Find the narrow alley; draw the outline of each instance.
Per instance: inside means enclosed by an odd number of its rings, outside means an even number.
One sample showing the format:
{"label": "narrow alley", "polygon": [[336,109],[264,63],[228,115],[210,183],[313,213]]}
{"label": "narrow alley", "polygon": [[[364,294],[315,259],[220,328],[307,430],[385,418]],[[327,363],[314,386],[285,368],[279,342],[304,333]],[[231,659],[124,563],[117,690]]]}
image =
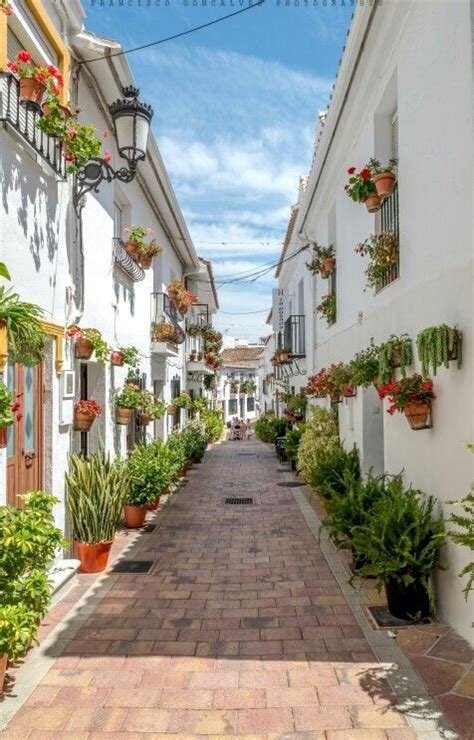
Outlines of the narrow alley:
{"label": "narrow alley", "polygon": [[[257,442],[219,444],[189,474],[189,481],[158,517],[157,527],[149,526],[119,558],[145,562],[146,573],[113,573],[114,563],[43,641],[25,679],[18,675],[13,694],[26,699],[3,732],[1,738],[62,738],[208,737],[361,739],[366,740],[453,737],[404,664],[397,670],[397,648],[385,634],[373,636],[372,646],[392,657],[381,664],[358,623],[357,596],[347,597],[336,579],[338,568],[335,551],[331,567],[318,544],[317,520],[304,495],[304,487],[285,466],[277,464],[272,448]],[[247,503],[231,503],[232,498],[248,498]]]}

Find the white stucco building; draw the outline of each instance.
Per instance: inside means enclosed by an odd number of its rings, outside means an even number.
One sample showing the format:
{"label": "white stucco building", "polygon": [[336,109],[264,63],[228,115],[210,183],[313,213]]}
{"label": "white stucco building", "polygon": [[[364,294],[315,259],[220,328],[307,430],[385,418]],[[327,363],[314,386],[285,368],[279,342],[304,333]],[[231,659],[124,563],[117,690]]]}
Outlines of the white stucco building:
{"label": "white stucco building", "polygon": [[[34,125],[39,113],[18,103],[16,78],[7,71],[0,75],[0,187],[0,259],[8,265],[14,289],[23,300],[38,304],[43,310],[50,340],[44,362],[35,369],[6,365],[4,378],[12,390],[23,393],[23,419],[10,430],[7,449],[1,451],[0,503],[19,503],[18,496],[30,487],[51,491],[61,500],[56,510],[57,523],[68,532],[64,502],[64,475],[69,450],[95,449],[101,441],[113,455],[124,455],[138,438],[165,437],[175,424],[183,423],[183,415],[169,416],[145,428],[133,422],[126,427],[115,424],[114,392],[125,383],[127,368],[76,360],[64,328],[72,324],[99,329],[111,348],[134,345],[141,352],[137,381],[167,402],[189,386],[196,395],[202,392],[202,375],[188,375],[186,363],[187,343],[173,344],[152,341],[151,325],[159,320],[178,325],[185,337],[185,321],[169,301],[165,289],[170,280],[185,280],[188,289],[199,297],[194,309],[210,323],[218,304],[210,262],[198,258],[153,134],[149,135],[145,160],[139,162],[137,176],[129,183],[105,180],[77,204],[74,178],[66,173],[58,142],[40,133]],[[128,164],[117,151],[109,104],[123,97],[123,88],[134,84],[126,56],[109,56],[121,48],[118,44],[85,31],[83,10],[79,1],[61,2],[26,0],[14,3],[12,16],[0,15],[0,53],[11,58],[22,48],[29,50],[37,64],[57,64],[65,76],[64,100],[80,110],[80,120],[95,125],[99,137],[108,132],[103,148],[111,154],[111,165],[115,170]],[[138,224],[152,230],[161,250],[150,270],[143,270],[123,249],[124,227]],[[81,397],[99,400],[104,410],[87,435],[73,430],[73,402]]]}
{"label": "white stucco building", "polygon": [[[451,511],[447,501],[465,496],[474,476],[473,456],[463,446],[474,439],[473,354],[473,212],[472,189],[473,134],[473,30],[472,3],[461,0],[455,3],[411,2],[362,4],[355,13],[324,125],[319,134],[311,174],[292,216],[290,243],[313,242],[336,247],[337,268],[329,280],[313,277],[304,266],[304,255],[279,269],[278,284],[288,290],[288,314],[305,313],[306,365],[308,376],[334,362],[348,362],[358,350],[386,341],[392,334],[408,333],[414,345],[419,330],[442,324],[458,327],[464,334],[463,368],[441,368],[434,379],[437,398],[433,407],[433,427],[413,432],[402,414],[388,415],[372,386],[338,405],[340,436],[346,445],[358,444],[365,470],[405,471],[405,481],[436,497],[447,515]],[[465,637],[472,640],[473,598],[465,602],[459,573],[473,554],[449,542],[442,555],[449,569],[434,574],[438,613]],[[377,213],[371,215],[363,205],[352,202],[344,191],[349,166],[363,167],[372,156],[386,163],[390,157],[398,157],[398,188]],[[353,249],[370,235],[386,229],[396,230],[399,236],[399,266],[378,290],[366,289],[365,262]],[[336,294],[337,317],[333,325],[313,313],[315,308],[328,292]],[[410,372],[421,371],[415,348],[415,360]]]}
{"label": "white stucco building", "polygon": [[235,416],[248,422],[256,419],[260,410],[260,391],[259,374],[260,360],[263,348],[259,345],[242,345],[221,350],[222,366],[219,372],[219,381],[216,396],[217,406],[223,409],[223,419],[226,424],[230,423]]}

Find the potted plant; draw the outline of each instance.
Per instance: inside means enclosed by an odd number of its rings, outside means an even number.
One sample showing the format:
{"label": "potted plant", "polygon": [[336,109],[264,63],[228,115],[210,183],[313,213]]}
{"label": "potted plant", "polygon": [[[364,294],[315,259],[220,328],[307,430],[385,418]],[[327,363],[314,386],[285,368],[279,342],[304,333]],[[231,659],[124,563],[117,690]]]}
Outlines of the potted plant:
{"label": "potted plant", "polygon": [[285,347],[277,349],[277,352],[279,360],[279,364],[286,364],[290,362],[290,358],[291,348]]}
{"label": "potted plant", "polygon": [[160,440],[155,440],[149,445],[137,444],[134,448],[127,461],[128,480],[124,508],[125,523],[128,528],[139,528],[144,525],[148,505],[153,504],[159,496],[167,482],[164,478],[163,461],[160,451],[163,445]]}
{"label": "potted plant", "polygon": [[69,458],[70,469],[66,474],[67,504],[71,519],[76,554],[81,563],[81,571],[87,573],[95,573],[103,571],[107,565],[111,547],[121,519],[122,509],[124,503],[127,483],[127,471],[122,461],[117,460],[112,463],[109,456],[101,446],[98,451],[88,454],[87,459],[81,454],[71,454]]}
{"label": "potted plant", "polygon": [[183,408],[189,411],[192,407],[192,399],[190,395],[185,390],[172,400],[172,405],[178,408]]}
{"label": "potted plant", "polygon": [[[467,496],[460,501],[452,501],[446,502],[460,508],[462,512],[453,511],[448,522],[458,528],[455,530],[449,530],[449,536],[453,542],[464,547],[473,554],[474,550],[474,483],[471,483],[471,490]],[[474,581],[474,562],[472,559],[462,570],[459,574],[461,578],[467,576],[468,578],[464,591],[466,602],[469,594],[473,589]],[[467,444],[469,450],[474,453],[474,444]]]}
{"label": "potted plant", "polygon": [[376,158],[370,158],[368,165],[372,179],[376,188],[377,193],[380,198],[386,198],[390,196],[394,189],[396,181],[396,175],[394,170],[398,163],[397,159],[391,158],[386,166],[383,166]]}
{"label": "potted plant", "polygon": [[365,203],[367,209],[370,213],[378,211],[380,207],[380,197],[377,193],[376,188],[371,176],[371,172],[368,166],[362,168],[358,174],[355,167],[351,166],[347,171],[349,175],[349,181],[344,188],[348,196],[356,203]]}
{"label": "potted plant", "polygon": [[369,263],[365,273],[367,287],[377,288],[398,266],[399,260],[399,245],[397,235],[392,231],[386,230],[378,234],[372,235],[363,242],[358,244],[354,251],[362,257],[369,256]]}
{"label": "potted plant", "polygon": [[330,371],[323,367],[318,373],[308,378],[308,382],[304,390],[307,395],[322,399],[329,395],[330,386],[329,385],[329,381]]}
{"label": "potted plant", "polygon": [[297,393],[280,393],[280,400],[286,404],[285,415],[290,421],[294,423],[304,420],[306,412],[308,400],[306,394],[302,392]]}
{"label": "potted plant", "polygon": [[139,364],[139,350],[133,346],[127,347],[118,347],[117,350],[112,351],[110,358],[112,366],[121,366],[126,365],[135,370]]}
{"label": "potted plant", "polygon": [[387,341],[380,345],[378,354],[379,364],[378,377],[382,383],[387,383],[393,376],[393,372],[395,368],[400,368],[402,377],[406,377],[406,368],[411,365],[413,361],[411,340],[407,334],[402,334],[401,336],[391,335]]}
{"label": "potted plant", "polygon": [[103,338],[99,330],[92,328],[82,328],[76,325],[68,326],[66,334],[69,338],[73,338],[75,343],[75,358],[86,360],[90,359],[93,353],[95,354],[95,360],[101,364],[105,364],[109,358],[110,350],[108,344]]}
{"label": "potted plant", "polygon": [[356,386],[353,381],[353,375],[351,369],[347,364],[340,363],[332,366],[331,369],[331,381],[334,387],[335,395],[338,396],[342,395],[346,398],[353,397],[356,395]]}
{"label": "potted plant", "polygon": [[144,269],[149,269],[155,256],[160,253],[161,249],[154,239],[147,243],[146,238],[154,233],[152,229],[135,225],[130,228],[126,226],[124,233],[126,237],[125,250],[131,255],[133,259],[139,262]]}
{"label": "potted plant", "polygon": [[142,404],[139,410],[138,423],[143,426],[147,426],[152,421],[162,418],[166,412],[166,404],[156,398],[152,392],[147,390],[142,390]]}
{"label": "potted plant", "polygon": [[176,330],[174,326],[170,323],[163,321],[161,322],[155,322],[152,326],[153,339],[155,342],[159,342],[176,343]]}
{"label": "potted plant", "polygon": [[235,380],[232,380],[230,384],[230,392],[233,394],[237,394],[239,391],[240,384],[239,381]]}
{"label": "potted plant", "polygon": [[437,368],[443,365],[447,368],[449,367],[449,362],[456,360],[458,370],[462,364],[462,333],[457,327],[453,327],[443,324],[444,325],[429,327],[419,332],[416,339],[416,343],[418,352],[418,356],[422,366],[422,373],[423,377],[428,377],[431,368],[435,377],[437,373]]}
{"label": "potted plant", "polygon": [[431,403],[436,397],[433,391],[433,384],[431,380],[424,380],[420,374],[414,374],[410,376],[397,381],[392,381],[380,387],[379,392],[380,399],[388,398],[390,404],[387,411],[392,416],[396,411],[404,413],[412,430],[426,429],[430,426],[429,421],[431,410]]}
{"label": "potted plant", "polygon": [[323,297],[322,299],[316,308],[317,313],[326,318],[328,325],[334,324],[336,320],[337,314],[337,303],[336,294],[332,293]]}
{"label": "potted plant", "polygon": [[439,551],[445,540],[444,522],[441,516],[435,513],[436,503],[434,498],[410,487],[406,490],[399,475],[390,487],[390,495],[383,496],[366,515],[364,521],[354,528],[351,543],[357,555],[366,559],[366,563],[358,570],[357,575],[361,577],[371,576],[377,578],[379,587],[384,587],[389,611],[397,618],[407,620],[418,620],[428,617],[431,611],[430,596],[430,578],[434,569],[441,567],[438,561]]}
{"label": "potted plant", "polygon": [[184,316],[192,306],[197,301],[197,297],[189,291],[186,288],[183,282],[178,280],[173,280],[167,287],[167,295],[174,304],[179,312]]}
{"label": "potted plant", "polygon": [[13,403],[13,397],[4,383],[0,381],[0,449],[6,448],[7,444],[7,433],[8,427],[12,426],[14,422],[14,414],[12,409]]}
{"label": "potted plant", "polygon": [[26,50],[19,51],[15,60],[8,60],[7,65],[8,69],[13,73],[19,75],[20,81],[19,98],[21,102],[32,104],[37,107],[40,107],[43,98],[47,90],[54,89],[59,91],[59,87],[62,87],[63,81],[56,68],[51,65],[48,67],[35,66],[32,62],[32,55]]}
{"label": "potted plant", "polygon": [[[23,507],[9,506],[0,506],[0,673],[4,671],[6,660],[15,661],[26,653],[32,641],[36,641],[36,636],[40,626],[40,621],[46,613],[50,603],[52,591],[52,584],[49,578],[49,569],[59,549],[67,545],[60,530],[54,524],[53,507],[60,502],[52,496],[41,491],[30,491],[22,495]],[[0,694],[3,681],[0,675]]]}
{"label": "potted plant", "polygon": [[360,386],[366,388],[373,384],[377,387],[378,383],[379,359],[378,360],[379,348],[376,346],[371,346],[366,349],[358,352],[349,363],[349,368],[352,378],[352,383],[356,386]]}
{"label": "potted plant", "polygon": [[162,251],[161,248],[156,241],[152,239],[149,243],[141,247],[139,252],[138,259],[140,265],[144,270],[150,269],[154,258]]}
{"label": "potted plant", "polygon": [[187,323],[186,326],[186,332],[190,337],[194,337],[199,335],[200,334],[201,334],[202,325],[195,323]]}
{"label": "potted plant", "polygon": [[323,247],[316,244],[313,247],[313,257],[310,263],[306,263],[306,267],[314,274],[320,274],[323,279],[325,279],[329,277],[335,269],[336,265],[335,251],[333,246]]}
{"label": "potted plant", "polygon": [[74,403],[74,429],[77,431],[88,432],[96,418],[102,414],[103,408],[99,402],[91,399],[82,399],[84,400],[79,400]]}
{"label": "potted plant", "polygon": [[216,376],[214,375],[206,375],[203,380],[203,383],[204,389],[209,390],[214,390],[216,387]]}
{"label": "potted plant", "polygon": [[41,323],[44,318],[42,309],[35,304],[22,301],[19,295],[11,290],[7,290],[4,286],[0,286],[0,327],[5,327],[7,331],[8,351],[10,362],[33,367],[44,359],[46,334]]}
{"label": "potted plant", "polygon": [[256,383],[251,380],[245,380],[240,383],[240,389],[241,393],[246,394],[250,394],[255,392],[256,390]]}
{"label": "potted plant", "polygon": [[116,393],[115,402],[116,424],[126,426],[132,417],[134,411],[140,409],[142,405],[143,397],[142,391],[139,386],[133,383],[127,383],[123,388]]}
{"label": "potted plant", "polygon": [[178,407],[173,403],[169,403],[167,406],[167,414],[171,416],[173,416],[177,413]]}

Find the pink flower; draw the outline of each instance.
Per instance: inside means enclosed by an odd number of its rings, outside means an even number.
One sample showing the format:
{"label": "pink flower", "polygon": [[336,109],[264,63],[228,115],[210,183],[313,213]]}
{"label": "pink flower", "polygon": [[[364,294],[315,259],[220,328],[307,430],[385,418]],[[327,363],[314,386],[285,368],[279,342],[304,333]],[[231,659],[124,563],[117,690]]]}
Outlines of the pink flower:
{"label": "pink flower", "polygon": [[103,136],[106,140],[109,136],[109,132],[108,130],[104,130],[103,132]]}
{"label": "pink flower", "polygon": [[107,151],[105,151],[103,157],[105,163],[110,163],[112,158],[110,153]]}
{"label": "pink flower", "polygon": [[6,5],[3,9],[2,7],[2,12],[7,16],[9,16],[13,14],[13,9],[11,5]]}

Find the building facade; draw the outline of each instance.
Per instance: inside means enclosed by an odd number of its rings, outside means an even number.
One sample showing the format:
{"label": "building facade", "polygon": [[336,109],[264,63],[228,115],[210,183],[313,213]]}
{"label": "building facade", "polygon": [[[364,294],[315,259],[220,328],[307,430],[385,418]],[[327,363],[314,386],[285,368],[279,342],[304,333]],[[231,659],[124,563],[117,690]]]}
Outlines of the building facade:
{"label": "building facade", "polygon": [[[288,289],[289,313],[303,311],[306,321],[308,375],[334,363],[350,361],[356,352],[384,342],[392,335],[408,334],[412,341],[415,359],[409,372],[421,372],[416,349],[416,335],[425,328],[444,324],[461,330],[465,341],[461,369],[453,361],[433,378],[437,398],[433,405],[432,427],[413,432],[402,414],[388,415],[374,387],[358,389],[357,396],[337,405],[341,441],[348,447],[357,444],[365,468],[396,474],[404,469],[405,481],[436,497],[447,516],[450,500],[463,497],[469,489],[474,475],[473,456],[463,446],[474,439],[473,352],[473,216],[472,193],[473,122],[473,7],[467,0],[455,3],[425,3],[415,2],[360,4],[355,13],[324,125],[318,137],[312,169],[291,228],[295,240],[335,247],[336,269],[329,279],[314,277],[296,259],[278,271],[279,286]],[[438,613],[465,637],[472,640],[472,597],[466,602],[458,574],[473,556],[465,549],[448,542],[442,554],[448,568],[434,576]],[[377,213],[369,213],[364,205],[355,203],[344,193],[348,167],[362,168],[372,156],[385,163],[392,157],[398,160],[396,188]],[[399,261],[375,288],[367,287],[366,262],[354,249],[370,235],[393,231],[399,241]],[[326,295],[335,295],[336,318],[330,322],[313,312]]]}
{"label": "building facade", "polygon": [[260,362],[263,346],[246,346],[224,349],[221,354],[222,364],[216,396],[216,406],[222,409],[224,423],[229,424],[236,417],[242,420],[251,422],[257,418],[260,410],[260,395],[259,372]]}
{"label": "building facade", "polygon": [[[103,141],[103,151],[115,170],[127,165],[117,148],[109,104],[124,97],[123,89],[135,85],[125,56],[109,56],[120,49],[119,43],[92,35],[84,27],[84,11],[79,1],[61,2],[26,0],[12,3],[12,16],[0,15],[0,170],[0,259],[8,265],[14,292],[43,309],[49,339],[44,362],[34,368],[9,364],[5,355],[4,380],[12,391],[22,394],[22,419],[9,430],[7,449],[1,451],[0,503],[21,504],[20,494],[32,487],[53,492],[59,500],[55,513],[57,523],[68,534],[64,492],[64,477],[70,451],[94,450],[101,442],[113,456],[126,454],[136,441],[167,436],[173,427],[184,422],[184,415],[168,416],[144,428],[134,419],[127,427],[115,424],[114,395],[127,379],[127,368],[90,361],[77,360],[65,329],[72,324],[99,330],[111,349],[133,346],[139,350],[139,364],[132,379],[167,403],[191,384],[196,394],[202,393],[202,376],[188,374],[186,351],[186,322],[166,295],[166,285],[180,279],[197,297],[198,307],[210,324],[218,302],[210,263],[197,256],[153,134],[149,134],[144,162],[139,162],[136,177],[130,182],[112,179],[78,199],[77,179],[68,173],[59,142],[39,131],[36,123],[42,111],[18,102],[18,79],[6,68],[6,58],[14,58],[20,49],[29,50],[36,64],[58,66],[64,77],[63,101],[80,110],[79,120],[92,124]],[[161,250],[150,269],[143,269],[124,249],[124,228],[139,225],[151,230]],[[104,409],[87,434],[73,430],[74,400],[95,399]],[[161,321],[174,326],[179,342],[157,342],[152,328]]]}

